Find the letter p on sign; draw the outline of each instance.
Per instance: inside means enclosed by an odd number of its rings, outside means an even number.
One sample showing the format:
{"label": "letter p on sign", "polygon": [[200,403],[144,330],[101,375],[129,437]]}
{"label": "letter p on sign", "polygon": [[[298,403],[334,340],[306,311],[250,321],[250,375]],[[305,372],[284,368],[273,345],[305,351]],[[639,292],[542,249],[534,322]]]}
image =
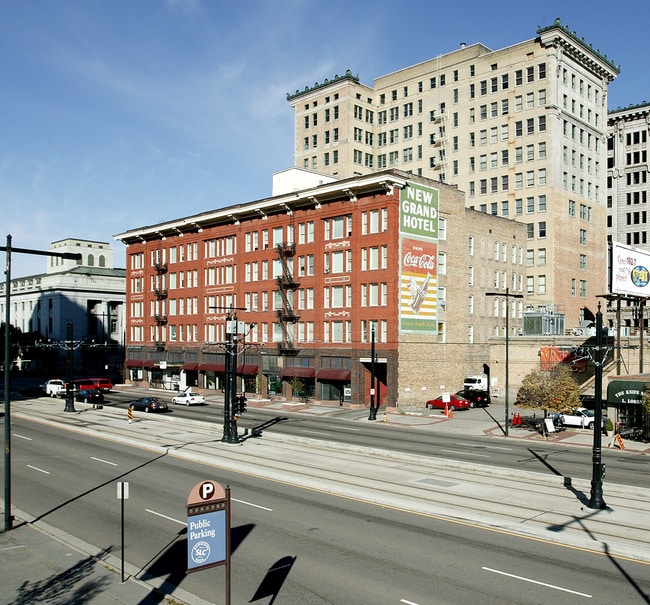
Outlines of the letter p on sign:
{"label": "letter p on sign", "polygon": [[210,500],[214,496],[215,492],[215,486],[212,482],[206,481],[201,484],[199,491],[200,497],[204,500]]}

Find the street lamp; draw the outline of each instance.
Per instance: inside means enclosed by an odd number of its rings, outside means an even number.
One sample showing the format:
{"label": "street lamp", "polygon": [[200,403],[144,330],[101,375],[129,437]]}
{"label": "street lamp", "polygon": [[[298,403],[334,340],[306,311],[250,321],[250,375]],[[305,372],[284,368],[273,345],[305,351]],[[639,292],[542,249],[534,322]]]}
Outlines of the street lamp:
{"label": "street lamp", "polygon": [[592,458],[592,475],[590,499],[587,506],[594,509],[605,509],[606,505],[603,499],[603,493],[602,482],[604,475],[604,465],[601,457],[602,451],[601,447],[602,427],[602,382],[603,364],[604,360],[602,340],[602,315],[599,302],[596,317],[596,353],[594,357],[595,370],[594,383],[595,406],[594,419]]}
{"label": "street lamp", "polygon": [[379,400],[377,406],[375,406],[375,367],[376,356],[375,349],[375,329],[373,325],[371,332],[371,377],[370,400],[369,420],[376,420],[379,404]]}
{"label": "street lamp", "polygon": [[4,364],[4,409],[5,413],[4,424],[4,497],[5,506],[4,521],[5,532],[12,529],[13,519],[11,512],[11,437],[10,414],[10,370],[11,366],[9,329],[10,323],[11,283],[11,258],[12,252],[55,257],[71,260],[81,260],[82,256],[80,253],[60,253],[20,248],[11,248],[12,236],[7,234],[6,246],[0,246],[0,251],[6,251],[6,268],[5,273],[6,277],[5,296],[5,338],[4,343],[5,347]]}
{"label": "street lamp", "polygon": [[504,433],[507,438],[509,435],[509,354],[509,320],[510,310],[509,299],[512,298],[519,299],[523,298],[523,294],[518,294],[510,293],[509,288],[505,288],[505,293],[501,292],[486,292],[486,296],[495,296],[500,297],[505,295],[506,301],[506,311],[505,328],[506,332],[505,343],[505,422]]}

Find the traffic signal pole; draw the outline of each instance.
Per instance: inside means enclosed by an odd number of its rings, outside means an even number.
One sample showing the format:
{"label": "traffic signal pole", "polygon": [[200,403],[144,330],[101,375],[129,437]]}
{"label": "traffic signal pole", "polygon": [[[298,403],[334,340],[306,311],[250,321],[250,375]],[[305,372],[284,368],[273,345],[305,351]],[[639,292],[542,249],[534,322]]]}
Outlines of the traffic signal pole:
{"label": "traffic signal pole", "polygon": [[224,421],[222,442],[229,443],[239,443],[235,414],[237,390],[236,386],[237,368],[237,315],[229,313],[226,322],[225,380],[224,389]]}

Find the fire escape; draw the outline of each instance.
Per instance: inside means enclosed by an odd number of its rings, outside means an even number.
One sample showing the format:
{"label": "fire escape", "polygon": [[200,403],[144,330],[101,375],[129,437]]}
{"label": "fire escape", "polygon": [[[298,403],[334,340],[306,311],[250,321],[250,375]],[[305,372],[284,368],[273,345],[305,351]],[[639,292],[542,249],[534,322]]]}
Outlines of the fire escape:
{"label": "fire escape", "polygon": [[[166,263],[158,262],[154,263],[155,274],[155,285],[153,292],[156,298],[156,312],[154,315],[154,320],[157,327],[157,331],[167,324],[168,318],[163,308],[164,302],[167,299],[168,293],[163,284],[164,275],[167,273],[168,268]],[[155,345],[158,350],[164,350],[165,346],[165,342],[156,342]]]}
{"label": "fire escape", "polygon": [[288,292],[295,292],[299,287],[299,283],[295,282],[289,265],[290,261],[295,255],[295,243],[289,244],[284,243],[278,245],[277,249],[281,263],[282,269],[282,275],[277,278],[278,286],[282,301],[282,308],[277,311],[278,318],[282,333],[282,342],[278,344],[278,351],[280,355],[289,356],[295,356],[298,352],[293,343],[293,325],[299,320],[299,316],[295,314]]}

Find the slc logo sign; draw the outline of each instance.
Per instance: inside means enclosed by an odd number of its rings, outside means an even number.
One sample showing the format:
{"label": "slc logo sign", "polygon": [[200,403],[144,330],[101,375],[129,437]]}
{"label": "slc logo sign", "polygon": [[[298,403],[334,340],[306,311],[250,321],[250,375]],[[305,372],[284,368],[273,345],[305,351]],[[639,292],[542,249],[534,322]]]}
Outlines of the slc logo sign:
{"label": "slc logo sign", "polygon": [[209,544],[205,541],[201,541],[195,544],[194,544],[191,550],[191,555],[192,561],[198,565],[201,565],[207,562],[209,559],[211,549]]}

